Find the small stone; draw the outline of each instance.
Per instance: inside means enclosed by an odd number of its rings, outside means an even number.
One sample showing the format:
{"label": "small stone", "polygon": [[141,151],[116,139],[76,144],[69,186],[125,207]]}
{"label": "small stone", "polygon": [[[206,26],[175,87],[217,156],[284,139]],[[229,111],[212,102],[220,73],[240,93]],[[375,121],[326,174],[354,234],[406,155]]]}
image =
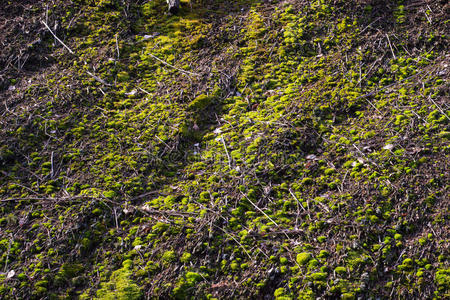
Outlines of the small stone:
{"label": "small stone", "polygon": [[317,156],[313,154],[311,154],[305,157],[307,158],[305,159],[310,160],[316,160],[317,158]]}
{"label": "small stone", "polygon": [[125,95],[130,96],[134,96],[137,92],[136,88],[135,90],[134,88],[133,90],[127,93],[125,93]]}

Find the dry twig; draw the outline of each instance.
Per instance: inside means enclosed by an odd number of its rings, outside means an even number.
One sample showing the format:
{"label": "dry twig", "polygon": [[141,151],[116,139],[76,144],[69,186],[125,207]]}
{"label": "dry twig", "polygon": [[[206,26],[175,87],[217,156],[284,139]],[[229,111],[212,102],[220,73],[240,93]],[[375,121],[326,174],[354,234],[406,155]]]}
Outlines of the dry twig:
{"label": "dry twig", "polygon": [[197,76],[201,76],[200,74],[183,70],[165,61],[164,61],[156,56],[152,54],[149,54],[149,56],[150,56],[156,60],[172,68],[177,70],[182,73],[188,75]]}

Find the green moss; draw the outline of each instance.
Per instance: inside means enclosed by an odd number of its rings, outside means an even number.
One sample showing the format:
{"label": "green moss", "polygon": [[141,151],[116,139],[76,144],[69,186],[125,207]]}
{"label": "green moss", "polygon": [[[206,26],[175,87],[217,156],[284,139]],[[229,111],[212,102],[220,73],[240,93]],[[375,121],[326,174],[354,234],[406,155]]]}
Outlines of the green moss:
{"label": "green moss", "polygon": [[436,272],[435,275],[434,279],[437,286],[438,286],[438,290],[444,292],[449,290],[450,288],[450,269],[441,269]]}
{"label": "green moss", "polygon": [[180,261],[184,263],[188,263],[190,260],[191,262],[192,256],[190,253],[184,252],[181,257],[180,260]]}
{"label": "green moss", "polygon": [[328,276],[328,274],[323,272],[318,272],[316,273],[312,273],[311,276],[312,279],[318,281],[325,280]]}
{"label": "green moss", "polygon": [[296,260],[299,265],[304,265],[308,263],[312,258],[312,257],[311,253],[305,252],[297,254]]}
{"label": "green moss", "polygon": [[60,274],[64,277],[68,279],[72,278],[76,276],[82,275],[84,270],[84,266],[82,264],[70,263],[64,263],[61,267]]}
{"label": "green moss", "polygon": [[174,289],[173,290],[173,294],[176,299],[185,299],[193,292],[192,288],[199,282],[203,280],[203,276],[198,273],[192,272],[187,272],[177,283]]}
{"label": "green moss", "polygon": [[286,290],[285,288],[279,288],[275,290],[274,295],[275,299],[278,300],[291,300],[292,298],[292,297],[287,295]]}
{"label": "green moss", "polygon": [[167,264],[171,263],[175,261],[177,257],[174,251],[173,250],[169,250],[164,252],[161,258],[165,264]]}
{"label": "green moss", "polygon": [[326,237],[324,236],[321,236],[317,237],[317,240],[321,243],[325,242],[326,241]]}
{"label": "green moss", "polygon": [[347,273],[347,269],[345,267],[339,266],[340,267],[336,267],[334,271],[338,274],[341,275],[345,274]]}
{"label": "green moss", "polygon": [[130,262],[124,262],[123,268],[117,270],[113,272],[108,282],[104,282],[100,284],[100,288],[97,292],[97,299],[102,299],[106,300],[115,299],[128,299],[135,300],[142,299],[142,292],[138,285],[134,283],[131,277],[132,273],[130,260]]}
{"label": "green moss", "polygon": [[355,299],[355,295],[352,293],[343,293],[341,297],[341,299],[349,300],[353,300]]}
{"label": "green moss", "polygon": [[123,71],[117,74],[117,80],[121,82],[124,82],[129,80],[130,78],[129,74],[127,72]]}
{"label": "green moss", "polygon": [[318,256],[320,258],[325,258],[329,256],[331,254],[326,250],[321,250]]}
{"label": "green moss", "polygon": [[199,111],[206,108],[208,106],[212,103],[213,99],[213,98],[204,94],[200,94],[202,95],[197,96],[194,100],[189,103],[188,107],[190,110],[194,110]]}
{"label": "green moss", "polygon": [[107,191],[103,193],[104,196],[108,198],[112,198],[116,196],[116,192],[111,190],[109,191]]}
{"label": "green moss", "polygon": [[99,208],[95,208],[92,212],[92,214],[96,216],[100,216],[101,215],[103,211]]}
{"label": "green moss", "polygon": [[[429,229],[407,221],[410,214],[418,214],[433,229],[446,223],[441,206],[446,189],[444,161],[448,152],[448,121],[443,103],[445,79],[441,75],[444,39],[439,14],[408,9],[399,2],[390,7],[399,26],[380,27],[381,33],[368,26],[381,3],[354,1],[304,1],[291,6],[281,1],[195,2],[183,6],[178,15],[168,15],[164,1],[99,1],[98,5],[78,0],[69,8],[64,7],[61,19],[50,6],[48,18],[61,20],[65,41],[78,55],[68,56],[58,44],[48,48],[62,74],[43,74],[46,79],[22,91],[17,83],[17,98],[7,100],[0,136],[5,145],[0,150],[0,196],[3,201],[0,208],[1,250],[0,265],[27,274],[8,281],[0,274],[5,299],[14,297],[13,291],[24,291],[23,297],[46,298],[53,288],[60,296],[75,297],[81,289],[85,298],[95,294],[100,281],[99,296],[131,298],[145,290],[154,298],[211,298],[210,292],[226,299],[230,281],[242,284],[232,297],[263,298],[272,290],[276,299],[347,297],[392,293],[393,298],[404,298],[412,290],[419,295],[434,285],[437,298],[445,294],[445,242],[427,234]],[[374,281],[374,256],[390,270],[388,285]],[[71,262],[59,242],[86,261]],[[281,286],[271,287],[266,272],[279,276]],[[363,290],[362,276],[367,271],[372,291]],[[105,85],[84,72],[89,70],[113,85]],[[383,36],[389,51],[382,52],[376,35]],[[11,235],[19,225],[26,237]],[[403,27],[408,19],[414,19],[408,34]],[[411,237],[417,237],[417,247],[407,247]],[[429,261],[415,260],[418,249]],[[397,267],[396,253],[406,259]],[[110,270],[125,258],[122,269]],[[439,4],[432,3],[434,12],[441,11]],[[437,176],[423,175],[433,168]],[[389,12],[378,14],[382,23]],[[48,285],[32,286],[43,279]],[[409,33],[422,32],[416,40]],[[17,82],[28,82],[27,74]],[[437,72],[423,72],[424,66]]]}

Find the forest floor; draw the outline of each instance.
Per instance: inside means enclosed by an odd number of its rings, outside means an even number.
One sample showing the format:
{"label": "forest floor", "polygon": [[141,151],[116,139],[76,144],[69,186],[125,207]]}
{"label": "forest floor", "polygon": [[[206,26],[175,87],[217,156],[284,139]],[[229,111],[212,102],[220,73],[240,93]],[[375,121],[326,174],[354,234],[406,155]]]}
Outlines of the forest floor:
{"label": "forest floor", "polygon": [[276,299],[444,299],[450,297],[449,238],[450,117],[448,36],[450,5],[445,1],[417,0],[218,1],[208,0],[183,1],[178,15],[169,14],[164,0],[27,0],[3,2],[0,16],[0,299],[131,299],[166,298],[225,299],[233,298]]}

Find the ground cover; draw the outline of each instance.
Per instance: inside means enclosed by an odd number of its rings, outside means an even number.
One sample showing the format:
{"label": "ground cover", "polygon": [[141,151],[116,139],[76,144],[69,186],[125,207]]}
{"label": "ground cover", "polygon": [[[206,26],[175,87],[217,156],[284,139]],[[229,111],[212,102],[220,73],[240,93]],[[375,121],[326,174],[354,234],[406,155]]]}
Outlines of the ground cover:
{"label": "ground cover", "polygon": [[359,297],[442,299],[449,296],[448,235],[448,204],[449,134],[448,85],[449,63],[447,34],[449,5],[442,1],[184,1],[178,16],[167,14],[165,1],[57,0],[42,5],[24,1],[8,3],[0,14],[1,37],[6,48],[0,55],[0,92],[2,99],[0,126],[0,295],[4,298],[62,298],[103,299],[180,298],[355,299]]}

